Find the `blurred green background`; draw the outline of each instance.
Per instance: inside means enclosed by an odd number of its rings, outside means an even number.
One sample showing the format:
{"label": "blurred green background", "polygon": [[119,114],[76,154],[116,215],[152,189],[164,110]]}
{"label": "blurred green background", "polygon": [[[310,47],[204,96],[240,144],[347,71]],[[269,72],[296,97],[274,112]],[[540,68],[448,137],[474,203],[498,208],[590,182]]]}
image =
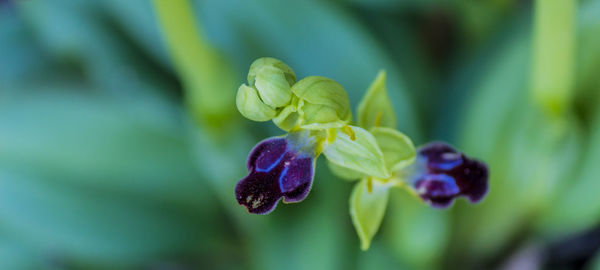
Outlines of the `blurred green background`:
{"label": "blurred green background", "polygon": [[[600,0],[541,0],[537,2],[512,0],[421,0],[255,1],[233,0],[170,1],[1,0],[0,5],[0,269],[600,269],[600,80]],[[310,196],[300,204],[280,205],[270,216],[252,216],[236,203],[233,192],[236,182],[246,175],[245,158],[252,146],[265,137],[283,134],[271,123],[256,123],[241,118],[234,105],[236,88],[244,82],[250,62],[261,56],[277,57],[291,66],[299,77],[323,75],[340,82],[348,92],[354,108],[380,68],[387,70],[388,89],[401,129],[418,145],[433,140],[446,140],[471,156],[487,161],[491,169],[490,194],[477,206],[459,199],[450,210],[433,210],[403,191],[393,191],[383,224],[369,251],[361,252],[347,209],[352,184],[333,177],[321,159]]]}

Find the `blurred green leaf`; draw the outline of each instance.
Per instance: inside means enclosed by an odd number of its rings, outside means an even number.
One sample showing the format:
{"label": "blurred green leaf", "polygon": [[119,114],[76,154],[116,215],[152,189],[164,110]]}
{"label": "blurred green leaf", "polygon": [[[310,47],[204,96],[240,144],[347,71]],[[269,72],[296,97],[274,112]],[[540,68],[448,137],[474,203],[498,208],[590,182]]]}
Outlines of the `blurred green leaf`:
{"label": "blurred green leaf", "polygon": [[49,266],[48,263],[44,263],[40,258],[39,254],[35,254],[35,253],[20,245],[19,241],[15,242],[10,240],[5,236],[1,236],[0,239],[0,268],[5,269],[57,269],[57,268]]}
{"label": "blurred green leaf", "polygon": [[231,110],[231,106],[234,102],[234,90],[236,85],[233,73],[225,56],[223,55],[206,40],[201,24],[197,21],[190,1],[186,0],[169,1],[161,0],[153,1],[157,21],[178,75],[183,84],[186,95],[186,101],[193,117],[201,123],[210,126],[215,131],[221,132],[217,127],[229,122],[234,114]]}
{"label": "blurred green leaf", "polygon": [[391,197],[390,204],[383,231],[386,235],[385,239],[387,245],[398,260],[403,262],[408,265],[407,269],[436,269],[440,268],[441,261],[446,253],[446,246],[450,244],[449,240],[451,232],[450,222],[448,212],[431,208],[420,200],[404,190],[393,189],[390,195]]}
{"label": "blurred green leaf", "polygon": [[59,179],[39,176],[34,173],[23,173],[8,169],[3,166],[0,176],[1,194],[0,215],[4,221],[2,227],[4,231],[18,238],[27,245],[69,260],[86,262],[93,265],[120,266],[152,262],[169,253],[192,247],[200,238],[201,233],[195,229],[201,224],[190,219],[193,215],[167,211],[168,207],[149,201],[140,200],[130,196],[120,196],[114,194],[62,184]]}
{"label": "blurred green leaf", "polygon": [[[167,106],[145,102],[141,98],[139,103],[122,103],[105,98],[73,93],[72,85],[67,87],[49,85],[31,90],[23,89],[21,94],[9,96],[0,101],[0,159],[3,164],[23,169],[32,169],[41,170],[48,174],[69,176],[63,180],[97,187],[115,190],[124,190],[131,193],[192,205],[200,201],[195,191],[202,187],[192,159],[187,138],[181,132],[185,130],[185,118],[174,108]],[[32,95],[32,91],[56,91]]]}
{"label": "blurred green leaf", "polygon": [[197,228],[214,229],[216,220],[202,220],[203,215],[214,215],[214,209],[205,207],[214,201],[213,196],[208,193],[195,168],[184,128],[186,122],[178,110],[167,107],[156,107],[141,99],[136,103],[123,103],[97,96],[82,94],[65,85],[46,86],[34,90],[24,89],[19,94],[7,95],[0,102],[0,203],[1,230],[41,253],[52,253],[68,262],[74,261],[97,266],[123,266],[157,262],[171,254],[198,249],[197,243],[203,239],[207,242],[222,236],[211,235]]}
{"label": "blurred green leaf", "polygon": [[600,173],[600,168],[598,165],[600,161],[600,114],[596,114],[595,120],[590,138],[590,143],[587,151],[581,160],[582,164],[578,167],[579,171],[573,173],[576,177],[570,178],[569,185],[565,185],[552,201],[544,213],[541,223],[542,230],[551,235],[565,235],[586,229],[596,225],[600,222],[600,202],[597,198],[597,192],[600,188],[600,183],[597,178]]}

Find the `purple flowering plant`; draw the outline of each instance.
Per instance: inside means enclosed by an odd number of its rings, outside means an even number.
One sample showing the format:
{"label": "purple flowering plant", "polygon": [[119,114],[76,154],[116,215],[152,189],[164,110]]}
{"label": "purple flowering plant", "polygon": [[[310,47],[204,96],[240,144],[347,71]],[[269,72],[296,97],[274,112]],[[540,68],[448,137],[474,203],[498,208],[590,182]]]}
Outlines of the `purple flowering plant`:
{"label": "purple flowering plant", "polygon": [[446,143],[433,142],[416,149],[410,138],[396,129],[396,117],[385,87],[385,72],[381,71],[369,88],[358,107],[356,126],[352,122],[352,115],[347,94],[340,84],[328,78],[317,76],[310,76],[298,81],[292,69],[281,61],[273,58],[260,58],[252,63],[248,76],[248,84],[243,84],[239,87],[236,99],[237,108],[244,117],[256,121],[272,121],[288,134],[266,139],[258,143],[250,152],[247,162],[249,174],[235,185],[235,195],[238,203],[254,214],[267,214],[274,210],[280,199],[285,203],[300,202],[306,198],[312,186],[317,158],[322,154],[326,157],[330,169],[335,175],[348,180],[358,180],[350,197],[350,213],[354,226],[361,241],[361,249],[367,250],[382,221],[387,205],[390,188],[403,188],[434,208],[446,208],[452,205],[456,197],[464,197],[472,203],[480,202],[488,191],[488,168],[483,162],[469,158]]}

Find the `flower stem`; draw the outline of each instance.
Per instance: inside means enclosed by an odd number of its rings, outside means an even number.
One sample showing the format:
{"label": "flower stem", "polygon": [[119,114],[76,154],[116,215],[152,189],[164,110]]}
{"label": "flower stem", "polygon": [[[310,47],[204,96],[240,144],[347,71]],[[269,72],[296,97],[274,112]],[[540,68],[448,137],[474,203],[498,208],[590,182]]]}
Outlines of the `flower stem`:
{"label": "flower stem", "polygon": [[574,85],[573,81],[574,71],[576,0],[535,0],[534,32],[533,53],[532,92],[535,101],[551,116],[561,116],[567,110],[571,102]]}
{"label": "flower stem", "polygon": [[204,37],[199,21],[194,18],[192,6],[188,0],[154,0],[153,2],[158,22],[177,73],[182,81],[186,97],[187,104],[194,118],[203,122],[221,126],[223,121],[230,118],[235,111],[233,103],[235,88],[232,72],[229,66],[219,53],[212,47]]}

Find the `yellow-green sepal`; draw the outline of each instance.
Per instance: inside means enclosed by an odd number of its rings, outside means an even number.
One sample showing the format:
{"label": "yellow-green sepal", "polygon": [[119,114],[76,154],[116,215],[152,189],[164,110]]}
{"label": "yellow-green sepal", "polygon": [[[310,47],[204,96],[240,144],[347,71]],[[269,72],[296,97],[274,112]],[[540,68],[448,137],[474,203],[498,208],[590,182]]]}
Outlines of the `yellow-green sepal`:
{"label": "yellow-green sepal", "polygon": [[366,175],[357,171],[347,168],[338,165],[329,161],[327,163],[330,170],[334,175],[342,179],[352,181],[360,179],[364,177],[366,177]]}
{"label": "yellow-green sepal", "polygon": [[379,147],[375,138],[371,133],[359,127],[353,126],[346,126],[337,131],[334,140],[325,140],[323,148],[323,153],[329,161],[343,167],[368,175],[383,179],[387,179],[391,176],[386,167],[383,153]]}
{"label": "yellow-green sepal", "polygon": [[358,125],[368,130],[376,126],[381,126],[385,127],[396,128],[397,122],[394,111],[386,90],[385,79],[386,81],[386,74],[383,70],[378,73],[376,78],[372,83],[358,106],[358,112],[357,121]]}
{"label": "yellow-green sepal", "polygon": [[270,120],[276,116],[276,110],[271,107],[263,102],[259,96],[257,90],[252,87],[242,84],[239,88],[237,93],[236,100],[236,105],[239,112],[245,117],[251,120],[261,122]]}
{"label": "yellow-green sepal", "polygon": [[351,118],[351,114],[349,100],[345,89],[338,83],[326,77],[314,76],[309,76],[299,81],[291,87],[292,93],[300,99],[301,103],[298,108],[301,115],[301,119],[302,125],[307,127],[314,126],[325,125],[329,123],[346,123]]}
{"label": "yellow-green sepal", "polygon": [[300,109],[300,113],[302,121],[301,128],[310,129],[318,129],[339,128],[344,126],[348,124],[346,121],[342,121],[338,116],[334,108],[324,105],[308,103],[304,102],[303,106]]}
{"label": "yellow-green sepal", "polygon": [[375,179],[365,178],[356,184],[350,198],[350,215],[357,233],[361,242],[361,249],[364,251],[368,249],[372,239],[377,232],[383,219],[388,202],[389,192],[389,186]]}
{"label": "yellow-green sepal", "polygon": [[274,108],[282,107],[288,104],[292,97],[291,90],[291,86],[295,83],[296,79],[295,75],[292,69],[280,60],[268,57],[264,57],[254,61],[251,65],[248,76],[248,81],[250,85],[255,87],[264,103]]}
{"label": "yellow-green sepal", "polygon": [[286,80],[288,81],[289,85],[293,85],[296,81],[296,77],[294,71],[286,64],[280,60],[275,58],[269,57],[263,57],[257,59],[251,64],[248,75],[248,82],[254,85],[257,74],[261,68],[266,67],[272,67],[276,68],[281,71],[284,75]]}
{"label": "yellow-green sepal", "polygon": [[402,133],[394,129],[385,127],[373,127],[370,131],[375,138],[379,146],[383,153],[386,166],[386,168],[392,172],[397,171],[413,163],[416,158],[416,150],[413,143],[409,137]]}

